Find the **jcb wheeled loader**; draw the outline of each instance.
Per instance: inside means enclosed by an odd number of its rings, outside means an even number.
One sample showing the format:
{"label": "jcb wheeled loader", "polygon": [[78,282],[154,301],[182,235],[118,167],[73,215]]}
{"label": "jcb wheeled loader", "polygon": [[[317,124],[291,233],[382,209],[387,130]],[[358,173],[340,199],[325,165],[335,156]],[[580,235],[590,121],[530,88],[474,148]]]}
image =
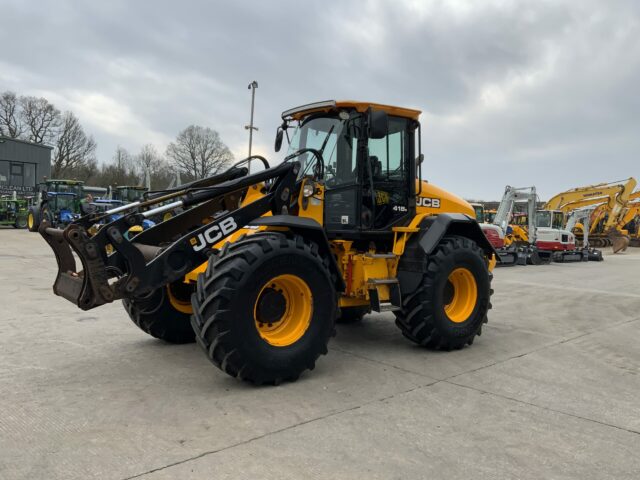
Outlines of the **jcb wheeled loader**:
{"label": "jcb wheeled loader", "polygon": [[[334,333],[336,319],[354,320],[371,311],[393,311],[399,331],[408,339],[426,347],[449,350],[472,344],[486,322],[490,304],[492,269],[498,257],[476,222],[472,206],[462,199],[421,180],[420,123],[418,110],[350,101],[325,101],[284,111],[276,139],[277,152],[286,133],[290,150],[282,163],[272,168],[264,157],[251,156],[265,164],[265,170],[250,174],[242,162],[223,174],[151,196],[149,200],[115,208],[123,216],[90,234],[88,229],[102,218],[89,214],[61,230],[42,224],[39,231],[56,253],[59,269],[53,292],[88,310],[121,298],[132,321],[150,335],[176,344],[197,340],[211,362],[230,375],[258,384],[277,384],[285,380],[295,380],[305,369],[312,369]],[[147,217],[180,207],[183,212],[128,239],[124,235]],[[72,251],[76,253],[83,266],[78,271]]]}

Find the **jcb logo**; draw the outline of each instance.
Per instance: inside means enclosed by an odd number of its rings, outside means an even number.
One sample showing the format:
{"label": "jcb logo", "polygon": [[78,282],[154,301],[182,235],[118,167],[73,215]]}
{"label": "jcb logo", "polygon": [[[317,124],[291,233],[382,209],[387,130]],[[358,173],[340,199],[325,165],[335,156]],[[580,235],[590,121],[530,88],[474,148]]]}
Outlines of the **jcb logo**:
{"label": "jcb logo", "polygon": [[417,200],[417,206],[422,207],[436,208],[440,208],[440,199],[436,198],[422,197],[418,197]]}
{"label": "jcb logo", "polygon": [[201,250],[210,245],[214,244],[223,237],[235,231],[238,227],[234,218],[229,216],[218,224],[212,226],[203,232],[190,239],[190,242],[196,252]]}

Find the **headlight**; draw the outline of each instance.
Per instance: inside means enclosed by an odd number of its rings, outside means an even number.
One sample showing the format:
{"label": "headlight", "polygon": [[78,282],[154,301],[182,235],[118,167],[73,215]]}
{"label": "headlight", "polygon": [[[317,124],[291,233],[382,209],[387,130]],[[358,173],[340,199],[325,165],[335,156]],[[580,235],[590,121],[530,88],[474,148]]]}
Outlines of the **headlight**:
{"label": "headlight", "polygon": [[303,197],[307,198],[312,196],[313,195],[315,190],[315,186],[311,183],[305,183],[303,187]]}

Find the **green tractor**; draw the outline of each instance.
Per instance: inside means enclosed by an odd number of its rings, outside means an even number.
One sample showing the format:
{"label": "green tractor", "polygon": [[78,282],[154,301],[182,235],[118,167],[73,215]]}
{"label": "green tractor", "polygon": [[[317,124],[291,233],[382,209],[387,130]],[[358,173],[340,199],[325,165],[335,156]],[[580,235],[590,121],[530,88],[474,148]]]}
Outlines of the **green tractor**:
{"label": "green tractor", "polygon": [[83,194],[84,181],[51,179],[38,185],[38,197],[40,201],[29,208],[27,216],[27,226],[29,230],[33,232],[37,231],[41,221],[45,218],[53,227],[64,226],[79,218],[82,212],[81,205]]}
{"label": "green tractor", "polygon": [[0,198],[0,225],[7,226],[11,225],[15,228],[24,229],[27,225],[27,201],[22,199],[18,199],[13,197],[4,196]]}
{"label": "green tractor", "polygon": [[124,204],[127,204],[139,201],[143,199],[144,195],[149,189],[143,186],[116,186],[112,192],[112,199],[115,200],[120,201]]}

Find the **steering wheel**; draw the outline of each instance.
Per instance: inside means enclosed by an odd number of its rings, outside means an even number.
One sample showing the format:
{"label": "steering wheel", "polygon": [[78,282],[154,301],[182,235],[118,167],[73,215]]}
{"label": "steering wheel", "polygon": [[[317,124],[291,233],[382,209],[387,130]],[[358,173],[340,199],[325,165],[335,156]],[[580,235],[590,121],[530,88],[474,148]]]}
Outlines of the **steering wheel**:
{"label": "steering wheel", "polygon": [[303,154],[307,153],[311,153],[315,157],[314,174],[314,179],[318,180],[324,178],[324,173],[325,167],[324,160],[322,154],[319,150],[311,148],[306,148],[298,150],[294,153],[287,156],[284,160],[285,162],[297,157]]}

